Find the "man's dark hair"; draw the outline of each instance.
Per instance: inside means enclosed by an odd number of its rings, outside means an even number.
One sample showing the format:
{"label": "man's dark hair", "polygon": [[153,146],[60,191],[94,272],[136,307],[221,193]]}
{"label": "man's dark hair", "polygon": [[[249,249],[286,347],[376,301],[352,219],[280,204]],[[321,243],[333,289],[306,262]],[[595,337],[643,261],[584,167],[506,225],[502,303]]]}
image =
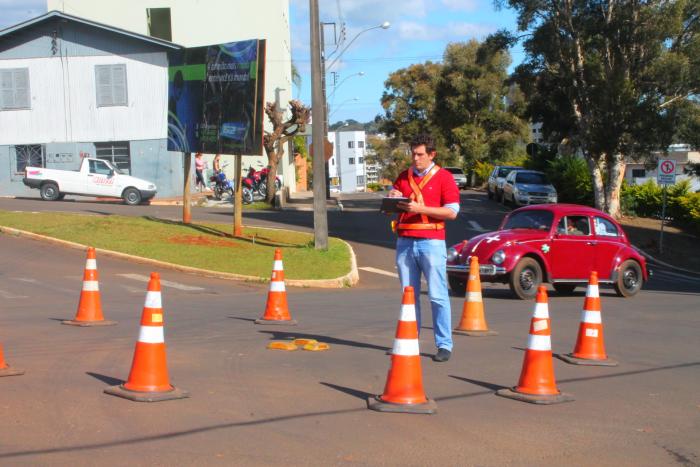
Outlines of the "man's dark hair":
{"label": "man's dark hair", "polygon": [[424,144],[426,148],[426,152],[430,153],[435,152],[436,148],[434,140],[431,135],[425,133],[421,133],[414,136],[410,143],[411,149]]}

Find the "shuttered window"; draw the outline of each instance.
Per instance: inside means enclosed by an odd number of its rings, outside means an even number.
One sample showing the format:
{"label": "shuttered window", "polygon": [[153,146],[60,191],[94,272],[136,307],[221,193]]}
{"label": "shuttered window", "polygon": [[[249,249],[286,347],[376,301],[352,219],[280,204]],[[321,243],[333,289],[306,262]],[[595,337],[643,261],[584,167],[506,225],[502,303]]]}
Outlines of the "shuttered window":
{"label": "shuttered window", "polygon": [[117,64],[113,65],[95,65],[97,107],[110,106],[127,106],[127,91],[126,68],[126,64]]}
{"label": "shuttered window", "polygon": [[0,70],[0,110],[30,109],[29,73],[27,68],[22,68],[18,69],[8,69]]}
{"label": "shuttered window", "polygon": [[109,161],[123,173],[126,174],[130,174],[130,150],[128,142],[124,141],[125,142],[113,142],[95,143],[96,153],[96,158]]}

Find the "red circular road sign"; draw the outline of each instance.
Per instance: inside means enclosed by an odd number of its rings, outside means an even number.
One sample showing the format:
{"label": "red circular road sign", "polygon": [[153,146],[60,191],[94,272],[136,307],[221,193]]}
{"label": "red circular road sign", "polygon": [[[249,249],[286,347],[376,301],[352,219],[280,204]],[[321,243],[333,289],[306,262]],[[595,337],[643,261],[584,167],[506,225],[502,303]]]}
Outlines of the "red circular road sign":
{"label": "red circular road sign", "polygon": [[670,174],[675,173],[675,162],[669,160],[665,160],[660,166],[660,169],[663,174]]}

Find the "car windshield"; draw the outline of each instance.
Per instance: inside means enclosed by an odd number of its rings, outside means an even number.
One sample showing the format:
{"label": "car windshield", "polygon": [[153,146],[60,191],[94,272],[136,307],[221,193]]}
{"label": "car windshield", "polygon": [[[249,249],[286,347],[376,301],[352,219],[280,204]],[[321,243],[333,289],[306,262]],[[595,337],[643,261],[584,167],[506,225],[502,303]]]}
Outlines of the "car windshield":
{"label": "car windshield", "polygon": [[505,178],[513,169],[514,168],[500,168],[498,171],[497,177]]}
{"label": "car windshield", "polygon": [[455,168],[449,167],[445,169],[447,170],[453,174],[464,174],[463,170],[459,168]]}
{"label": "car windshield", "polygon": [[545,210],[528,210],[526,211],[516,212],[510,215],[503,227],[503,230],[514,229],[521,229],[542,230],[549,231],[551,227],[553,219],[553,213]]}
{"label": "car windshield", "polygon": [[515,182],[525,184],[534,184],[545,185],[549,184],[544,174],[529,172],[523,172],[516,174],[516,178]]}

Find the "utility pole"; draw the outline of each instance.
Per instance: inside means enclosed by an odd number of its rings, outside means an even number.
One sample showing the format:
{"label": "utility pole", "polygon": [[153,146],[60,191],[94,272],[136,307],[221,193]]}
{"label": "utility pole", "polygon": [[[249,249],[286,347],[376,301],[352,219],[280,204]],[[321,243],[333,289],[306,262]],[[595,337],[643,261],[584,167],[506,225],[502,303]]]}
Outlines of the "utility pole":
{"label": "utility pole", "polygon": [[322,78],[322,68],[318,0],[309,0],[310,20],[312,92],[312,113],[313,117],[312,132],[313,153],[312,157],[313,163],[314,225],[314,236],[315,250],[328,250],[328,223],[326,197],[325,142],[325,134],[326,110]]}

